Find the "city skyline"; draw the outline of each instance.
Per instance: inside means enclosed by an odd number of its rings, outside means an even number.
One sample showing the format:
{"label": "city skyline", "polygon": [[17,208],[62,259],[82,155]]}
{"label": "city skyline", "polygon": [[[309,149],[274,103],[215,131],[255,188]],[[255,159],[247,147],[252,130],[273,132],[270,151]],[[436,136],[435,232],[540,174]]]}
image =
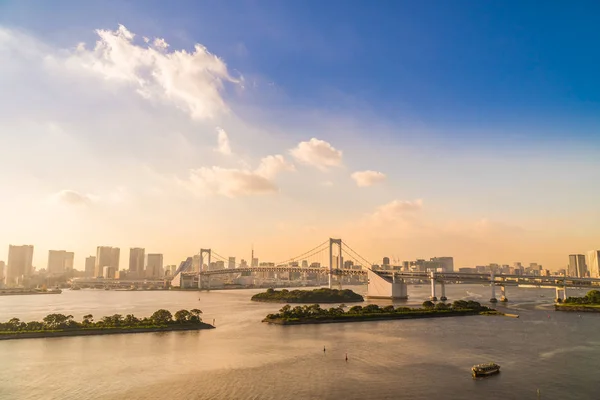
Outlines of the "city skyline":
{"label": "city skyline", "polygon": [[[82,2],[7,2],[0,3],[0,145],[2,149],[0,185],[9,196],[2,197],[0,243],[35,243],[34,264],[41,265],[49,250],[67,248],[76,254],[78,266],[99,242],[125,249],[143,244],[146,249],[160,249],[170,262],[178,262],[205,246],[242,256],[253,242],[262,259],[278,260],[312,246],[315,236],[342,237],[373,261],[383,254],[396,254],[405,259],[452,253],[457,267],[515,260],[533,260],[552,269],[566,266],[565,255],[590,251],[600,244],[600,188],[588,183],[600,180],[600,117],[595,54],[572,50],[595,45],[595,36],[586,34],[585,24],[570,27],[569,35],[579,46],[565,46],[552,28],[568,11],[516,6],[511,17],[529,24],[498,20],[485,24],[487,13],[478,9],[451,10],[446,4],[433,9],[417,3],[388,4],[393,10],[314,3],[320,9],[320,19],[308,14],[297,4],[239,4],[234,14],[231,5],[184,2],[191,12],[176,17],[169,7],[120,6],[113,2],[90,13]],[[569,10],[572,19],[588,20],[591,13]],[[0,259],[7,260],[6,247],[0,247]],[[439,24],[450,13],[453,24]]]}

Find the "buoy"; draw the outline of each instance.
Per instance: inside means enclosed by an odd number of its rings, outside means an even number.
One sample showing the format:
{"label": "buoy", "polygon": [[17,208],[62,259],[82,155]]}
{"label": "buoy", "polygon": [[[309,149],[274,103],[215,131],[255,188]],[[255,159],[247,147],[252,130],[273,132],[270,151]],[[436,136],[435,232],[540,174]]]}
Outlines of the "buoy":
{"label": "buoy", "polygon": [[345,360],[347,363],[348,359],[347,353],[346,352]]}
{"label": "buoy", "polygon": [[326,352],[326,349],[324,345],[323,352]]}

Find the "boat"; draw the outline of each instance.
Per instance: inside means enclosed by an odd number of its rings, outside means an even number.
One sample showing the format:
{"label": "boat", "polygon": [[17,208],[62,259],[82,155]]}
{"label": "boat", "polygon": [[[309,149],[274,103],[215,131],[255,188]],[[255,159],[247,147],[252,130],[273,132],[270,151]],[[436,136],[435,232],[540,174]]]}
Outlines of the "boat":
{"label": "boat", "polygon": [[484,377],[496,374],[500,372],[500,367],[498,364],[494,363],[488,363],[486,364],[482,364],[474,365],[472,368],[472,374],[474,378],[477,377]]}

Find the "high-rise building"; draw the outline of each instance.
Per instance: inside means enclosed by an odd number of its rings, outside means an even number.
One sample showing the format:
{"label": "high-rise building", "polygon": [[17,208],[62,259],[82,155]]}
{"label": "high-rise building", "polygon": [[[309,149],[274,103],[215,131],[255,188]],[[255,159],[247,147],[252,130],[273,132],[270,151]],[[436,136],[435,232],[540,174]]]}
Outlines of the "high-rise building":
{"label": "high-rise building", "polygon": [[50,250],[48,257],[47,272],[50,274],[54,274],[56,275],[65,273],[65,267],[66,251],[62,250]]}
{"label": "high-rise building", "polygon": [[94,277],[95,273],[96,256],[90,256],[86,258],[85,263],[85,276],[88,277]]}
{"label": "high-rise building", "polygon": [[430,259],[432,260],[430,261],[439,263],[444,272],[453,272],[454,270],[454,264],[453,257],[434,257]]}
{"label": "high-rise building", "polygon": [[[96,277],[114,278],[114,273],[119,270],[120,250],[119,248],[107,246],[99,246],[97,249],[96,262],[95,273]],[[104,276],[105,271],[104,267],[113,267],[107,270],[108,272],[113,274],[113,276]]]}
{"label": "high-rise building", "polygon": [[133,277],[138,277],[140,278],[144,276],[145,248],[130,248],[129,265],[129,273]]}
{"label": "high-rise building", "polygon": [[302,260],[301,267],[304,268],[308,268],[308,261],[306,260]]}
{"label": "high-rise building", "polygon": [[585,277],[587,272],[587,267],[585,261],[585,256],[581,254],[573,254],[569,255],[568,276],[579,277]]}
{"label": "high-rise building", "polygon": [[600,250],[592,250],[587,252],[587,266],[590,273],[590,277],[595,278],[600,278]]}
{"label": "high-rise building", "polygon": [[147,277],[151,277],[155,278],[163,275],[162,270],[163,272],[163,254],[148,254],[147,258],[146,275]]}
{"label": "high-rise building", "polygon": [[5,263],[4,261],[0,261],[0,284],[1,286],[4,282],[5,274]]}
{"label": "high-rise building", "polygon": [[70,273],[73,271],[74,267],[74,252],[65,252],[65,260],[64,262],[65,272]]}
{"label": "high-rise building", "polygon": [[390,264],[390,260],[389,257],[383,257],[383,261],[382,264],[387,266],[388,265]]}
{"label": "high-rise building", "polygon": [[193,256],[192,265],[192,272],[198,272],[200,269],[200,256],[201,255],[197,254]]}
{"label": "high-rise building", "polygon": [[254,267],[258,267],[259,265],[259,259],[255,257],[253,257],[252,260],[252,265],[250,266]]}
{"label": "high-rise building", "polygon": [[30,245],[25,245],[19,246],[9,245],[8,261],[6,271],[6,277],[5,281],[7,285],[15,285],[20,283],[23,277],[29,277],[33,272],[33,268],[32,263],[34,246]]}
{"label": "high-rise building", "polygon": [[236,258],[234,257],[229,257],[228,260],[228,269],[234,269],[235,267],[235,262]]}

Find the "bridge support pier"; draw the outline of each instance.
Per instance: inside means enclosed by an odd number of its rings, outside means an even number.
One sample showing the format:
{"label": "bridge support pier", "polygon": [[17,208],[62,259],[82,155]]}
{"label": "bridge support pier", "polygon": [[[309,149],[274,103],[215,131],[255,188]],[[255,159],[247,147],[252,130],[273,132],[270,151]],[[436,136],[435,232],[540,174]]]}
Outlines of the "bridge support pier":
{"label": "bridge support pier", "polygon": [[506,287],[507,286],[503,285],[501,287],[500,285],[501,291],[501,297],[500,301],[503,302],[508,302],[508,300],[506,296]]}
{"label": "bridge support pier", "polygon": [[562,301],[566,300],[567,296],[566,286],[562,287],[556,287],[556,296],[555,301],[558,302],[564,302]]}
{"label": "bridge support pier", "polygon": [[491,272],[490,277],[491,295],[490,301],[491,303],[495,303],[499,300],[496,299],[495,290],[495,279],[494,274],[495,273]]}
{"label": "bridge support pier", "polygon": [[445,282],[441,281],[443,282],[440,282],[441,288],[441,294],[440,301],[446,301],[448,300],[446,296],[445,287]]}
{"label": "bridge support pier", "polygon": [[430,275],[431,283],[431,293],[430,300],[432,301],[436,301],[438,300],[436,294],[436,284],[435,273],[432,272]]}

